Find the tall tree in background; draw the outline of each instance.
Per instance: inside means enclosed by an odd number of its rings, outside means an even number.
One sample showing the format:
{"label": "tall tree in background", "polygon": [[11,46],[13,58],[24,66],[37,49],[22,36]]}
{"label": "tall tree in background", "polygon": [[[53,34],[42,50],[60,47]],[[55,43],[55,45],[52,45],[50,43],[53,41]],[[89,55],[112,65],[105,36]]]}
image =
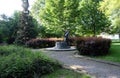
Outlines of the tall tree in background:
{"label": "tall tree in background", "polygon": [[[39,9],[38,6],[34,6],[37,4],[34,4],[32,9],[34,10],[38,9],[37,13],[38,12],[39,14],[38,15],[41,22],[45,27],[46,25],[47,30],[45,31],[49,33],[54,33],[56,34],[57,32],[57,35],[62,35],[64,33],[63,30],[64,28],[64,30],[69,29],[71,29],[71,33],[74,33],[76,29],[77,24],[78,24],[76,20],[77,20],[77,18],[79,15],[78,7],[79,5],[79,1],[81,0],[45,0],[45,3],[40,3],[42,4],[40,5],[39,3],[39,6],[41,6]],[[36,2],[40,1],[42,0],[38,0]],[[44,4],[44,6],[42,5]]]}
{"label": "tall tree in background", "polygon": [[66,28],[70,29],[70,32],[74,34],[75,34],[76,30],[77,25],[78,27],[78,22],[77,22],[79,15],[80,14],[78,9],[80,0],[73,0],[75,1],[71,0],[65,0],[64,5],[64,13],[63,18],[64,16],[63,21],[63,27],[61,28],[68,29]]}
{"label": "tall tree in background", "polygon": [[26,42],[27,41],[33,38],[36,38],[37,34],[37,33],[36,29],[37,31],[35,24],[34,25],[35,20],[29,15],[29,10],[28,9],[29,5],[28,0],[22,0],[23,4],[22,7],[23,5],[23,11],[21,12],[18,26],[17,37],[15,41],[15,43],[20,45],[24,45]]}
{"label": "tall tree in background", "polygon": [[39,16],[40,12],[42,12],[45,6],[45,0],[36,0],[33,5],[31,11],[32,16],[40,23],[40,20]]}
{"label": "tall tree in background", "polygon": [[106,16],[110,17],[109,18],[112,22],[111,28],[111,32],[109,33],[115,34],[115,33],[120,35],[120,0],[104,0],[99,4],[101,5],[101,9],[106,15]]}
{"label": "tall tree in background", "polygon": [[99,1],[93,0],[82,0],[80,3],[80,8],[79,6],[80,12],[80,23],[82,26],[83,32],[89,33],[90,35],[90,33],[94,35],[92,36],[94,36],[99,33],[103,32],[107,27],[108,29],[109,23],[109,22],[105,15],[103,14],[105,13],[101,13],[103,12],[99,10],[100,5],[99,7]]}
{"label": "tall tree in background", "polygon": [[47,28],[46,31],[47,33],[51,33],[54,34],[54,33],[58,35],[63,35],[61,34],[62,32],[61,33],[62,28],[61,30],[63,19],[63,11],[64,7],[63,9],[64,4],[64,0],[45,0],[45,7],[41,13],[40,11],[40,18],[41,22],[43,25],[44,26]]}

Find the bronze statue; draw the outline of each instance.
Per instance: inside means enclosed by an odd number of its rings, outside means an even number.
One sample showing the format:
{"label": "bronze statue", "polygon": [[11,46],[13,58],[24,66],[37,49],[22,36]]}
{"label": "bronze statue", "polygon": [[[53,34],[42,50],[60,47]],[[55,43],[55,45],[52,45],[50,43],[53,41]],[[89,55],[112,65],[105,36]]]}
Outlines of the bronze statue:
{"label": "bronze statue", "polygon": [[69,43],[69,36],[68,38],[69,34],[69,31],[65,31],[64,38],[64,42],[65,42],[69,45],[68,41]]}
{"label": "bronze statue", "polygon": [[22,5],[24,13],[29,13],[28,6],[29,8],[29,4],[28,0],[22,0]]}

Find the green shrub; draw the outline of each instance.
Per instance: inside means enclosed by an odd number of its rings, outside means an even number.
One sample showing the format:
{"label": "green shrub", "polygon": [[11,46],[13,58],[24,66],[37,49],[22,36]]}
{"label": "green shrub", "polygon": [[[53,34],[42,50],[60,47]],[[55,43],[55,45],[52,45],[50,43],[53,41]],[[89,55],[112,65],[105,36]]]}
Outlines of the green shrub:
{"label": "green shrub", "polygon": [[[41,75],[46,74],[52,72],[56,69],[61,67],[61,66],[58,62],[47,57],[43,54],[39,52],[35,52],[35,53],[30,50],[31,49],[22,48],[24,47],[8,46],[0,46],[0,53],[4,53],[2,54],[0,54],[0,78],[33,78],[43,76]],[[6,49],[6,53],[5,51]]]}
{"label": "green shrub", "polygon": [[98,37],[100,38],[94,37],[87,37],[85,38],[81,38],[77,40],[77,45],[76,46],[79,52],[79,54],[84,55],[89,55],[93,56],[104,55],[108,54],[111,42],[111,40],[109,39],[102,38]]}
{"label": "green shrub", "polygon": [[10,55],[6,57],[1,58],[0,61],[0,78],[27,78],[27,77],[31,78],[33,74],[33,72],[31,68],[33,68],[31,66],[31,62],[30,58],[23,58],[19,55],[14,54]]}
{"label": "green shrub", "polygon": [[7,44],[13,44],[15,40],[15,38],[13,37],[9,37],[6,41]]}
{"label": "green shrub", "polygon": [[20,55],[25,56],[23,55],[27,56],[25,55],[30,54],[32,53],[30,50],[23,47],[21,47],[12,45],[10,46],[0,46],[0,56],[4,56],[2,55],[7,56],[14,53],[17,55]]}

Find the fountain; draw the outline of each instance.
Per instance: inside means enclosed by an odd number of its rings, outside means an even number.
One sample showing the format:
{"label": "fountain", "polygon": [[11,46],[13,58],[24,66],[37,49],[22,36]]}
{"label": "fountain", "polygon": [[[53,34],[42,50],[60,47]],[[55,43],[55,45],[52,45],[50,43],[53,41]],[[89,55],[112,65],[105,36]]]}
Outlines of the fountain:
{"label": "fountain", "polygon": [[56,41],[55,46],[55,47],[50,48],[46,48],[46,50],[57,51],[67,51],[76,50],[76,48],[75,47],[71,47],[69,44],[69,42],[68,39],[69,41],[68,34],[69,36],[69,31],[66,31],[64,36],[64,40],[62,41]]}

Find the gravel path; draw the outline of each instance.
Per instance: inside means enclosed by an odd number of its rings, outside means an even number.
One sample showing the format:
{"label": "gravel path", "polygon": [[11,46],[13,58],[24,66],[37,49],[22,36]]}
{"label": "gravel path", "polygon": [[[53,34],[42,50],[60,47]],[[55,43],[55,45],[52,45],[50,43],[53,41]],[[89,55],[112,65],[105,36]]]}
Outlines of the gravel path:
{"label": "gravel path", "polygon": [[84,71],[85,71],[89,74],[95,77],[96,78],[120,78],[120,67],[118,66],[113,65],[105,63],[97,62],[93,60],[89,60],[84,57],[83,58],[75,57],[74,55],[75,51],[61,51],[63,52],[58,51],[60,52],[56,51],[58,52],[52,51],[48,51],[42,50],[44,53],[53,58],[58,60],[63,63],[63,64],[75,69],[77,69],[81,71],[81,70]]}

